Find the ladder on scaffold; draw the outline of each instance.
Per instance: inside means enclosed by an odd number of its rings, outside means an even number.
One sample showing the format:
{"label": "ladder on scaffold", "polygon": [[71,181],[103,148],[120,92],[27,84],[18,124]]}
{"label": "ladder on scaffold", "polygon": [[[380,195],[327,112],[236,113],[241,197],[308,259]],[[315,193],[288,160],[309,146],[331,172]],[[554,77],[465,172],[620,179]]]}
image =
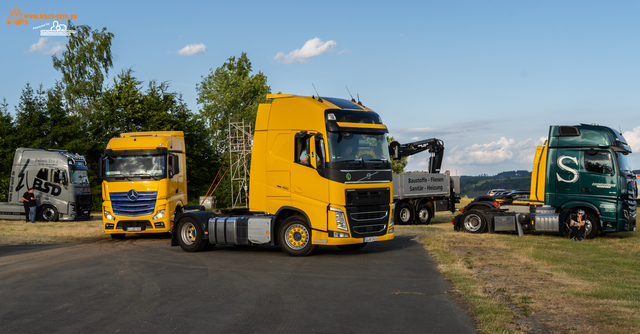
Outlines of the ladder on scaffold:
{"label": "ladder on scaffold", "polygon": [[230,191],[232,202],[232,208],[248,208],[248,182],[250,175],[250,168],[251,148],[253,137],[250,125],[241,121],[239,122],[229,122],[229,132],[230,172],[231,186]]}

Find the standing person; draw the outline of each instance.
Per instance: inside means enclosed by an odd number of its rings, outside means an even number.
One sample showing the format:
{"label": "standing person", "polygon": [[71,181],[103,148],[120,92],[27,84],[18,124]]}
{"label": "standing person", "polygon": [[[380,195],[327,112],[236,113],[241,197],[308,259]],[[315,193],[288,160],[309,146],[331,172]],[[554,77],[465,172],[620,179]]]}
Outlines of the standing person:
{"label": "standing person", "polygon": [[584,210],[580,209],[576,214],[570,214],[570,228],[572,232],[573,236],[572,240],[576,241],[579,240],[584,240],[585,236],[585,232],[586,228],[584,227],[585,223],[584,214],[585,214]]}
{"label": "standing person", "polygon": [[37,201],[38,197],[35,197],[33,188],[29,188],[29,190],[23,195],[22,199],[26,207],[28,204],[29,210],[29,217],[32,223],[35,223],[35,219],[37,208]]}

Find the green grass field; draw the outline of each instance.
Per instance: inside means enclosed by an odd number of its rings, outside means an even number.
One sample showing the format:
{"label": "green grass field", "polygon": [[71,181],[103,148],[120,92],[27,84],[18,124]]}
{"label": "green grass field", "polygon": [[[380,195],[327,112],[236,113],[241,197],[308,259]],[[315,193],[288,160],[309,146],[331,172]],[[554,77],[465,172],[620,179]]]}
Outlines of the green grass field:
{"label": "green grass field", "polygon": [[640,234],[635,232],[613,233],[582,242],[569,241],[565,236],[527,234],[521,238],[514,234],[473,234],[453,231],[450,212],[437,213],[429,226],[398,226],[405,233],[413,233],[419,235],[425,246],[435,258],[439,269],[454,285],[454,289],[469,306],[471,314],[477,319],[479,331],[485,333],[555,332],[566,333],[640,333],[640,327]]}

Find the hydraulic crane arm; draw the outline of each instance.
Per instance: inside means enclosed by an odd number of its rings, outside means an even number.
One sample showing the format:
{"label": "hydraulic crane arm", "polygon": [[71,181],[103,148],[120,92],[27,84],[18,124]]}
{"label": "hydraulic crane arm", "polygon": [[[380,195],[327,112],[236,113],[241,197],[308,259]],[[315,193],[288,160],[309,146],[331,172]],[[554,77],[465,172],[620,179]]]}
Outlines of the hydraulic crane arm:
{"label": "hydraulic crane arm", "polygon": [[419,153],[427,150],[431,153],[431,157],[429,159],[429,173],[439,173],[440,171],[444,154],[444,145],[443,141],[435,138],[431,138],[410,143],[401,144],[396,141],[389,144],[389,152],[392,159],[399,159]]}

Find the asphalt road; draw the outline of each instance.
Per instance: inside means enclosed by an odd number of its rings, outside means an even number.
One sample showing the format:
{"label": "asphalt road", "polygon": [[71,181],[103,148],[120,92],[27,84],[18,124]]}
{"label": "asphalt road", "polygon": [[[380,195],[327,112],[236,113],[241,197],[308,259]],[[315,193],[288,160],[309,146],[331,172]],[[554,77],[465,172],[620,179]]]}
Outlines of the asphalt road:
{"label": "asphalt road", "polygon": [[92,244],[0,247],[0,328],[2,333],[66,332],[121,332],[310,333],[475,333],[472,319],[451,300],[446,292],[450,287],[435,267],[435,263],[423,247],[409,237],[397,237],[392,241],[369,244],[359,252],[347,253],[330,246],[320,247],[316,255],[302,258],[290,257],[276,247],[250,247],[218,246],[210,251],[199,253],[185,253],[178,247],[169,247],[169,239],[130,238],[122,241],[103,241]]}

